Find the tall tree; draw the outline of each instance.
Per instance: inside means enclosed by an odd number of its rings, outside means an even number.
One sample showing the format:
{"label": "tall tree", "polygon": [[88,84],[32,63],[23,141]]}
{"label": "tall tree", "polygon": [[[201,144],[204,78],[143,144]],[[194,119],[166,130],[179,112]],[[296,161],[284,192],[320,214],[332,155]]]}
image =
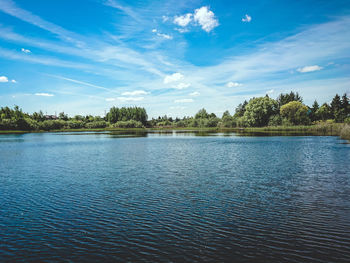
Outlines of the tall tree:
{"label": "tall tree", "polygon": [[206,119],[210,116],[209,115],[205,109],[204,108],[200,110],[196,113],[195,118],[196,119]]}
{"label": "tall tree", "polygon": [[244,114],[246,110],[246,107],[248,103],[246,100],[244,102],[240,104],[236,107],[234,116],[237,117],[242,117]]}
{"label": "tall tree", "polygon": [[346,116],[347,117],[349,117],[350,113],[350,105],[349,100],[346,93],[344,93],[342,97],[341,106],[342,110],[343,109]]}
{"label": "tall tree", "polygon": [[317,101],[315,100],[313,104],[311,109],[310,110],[309,116],[311,121],[317,121],[318,119],[318,117],[316,113],[318,111],[319,107],[319,105]]}
{"label": "tall tree", "polygon": [[278,105],[279,108],[288,103],[292,101],[298,101],[302,103],[303,102],[302,97],[297,93],[299,92],[294,93],[292,90],[288,95],[288,93],[284,94],[282,93],[277,97],[277,101]]}
{"label": "tall tree", "polygon": [[268,124],[270,117],[278,112],[278,105],[276,101],[275,100],[265,96],[266,97],[262,97],[251,99],[245,108],[246,110],[244,114],[244,118],[248,125],[251,126],[265,126]]}

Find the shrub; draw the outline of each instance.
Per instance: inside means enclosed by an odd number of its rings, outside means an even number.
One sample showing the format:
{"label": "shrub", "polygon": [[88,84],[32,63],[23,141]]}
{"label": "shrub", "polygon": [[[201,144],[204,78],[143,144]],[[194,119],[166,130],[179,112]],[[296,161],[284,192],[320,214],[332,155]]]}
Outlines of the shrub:
{"label": "shrub", "polygon": [[119,121],[114,124],[113,125],[114,128],[142,128],[144,127],[142,123],[140,121],[130,120],[128,121]]}
{"label": "shrub", "polygon": [[75,120],[71,121],[67,121],[65,125],[66,128],[71,129],[79,129],[84,127],[84,122],[80,121],[76,121]]}
{"label": "shrub", "polygon": [[49,130],[61,129],[65,126],[66,122],[62,120],[47,120],[40,123],[39,124],[39,129],[48,131]]}
{"label": "shrub", "polygon": [[86,122],[85,127],[89,129],[98,128],[103,128],[107,127],[107,123],[104,121],[95,121],[91,122],[87,123]]}

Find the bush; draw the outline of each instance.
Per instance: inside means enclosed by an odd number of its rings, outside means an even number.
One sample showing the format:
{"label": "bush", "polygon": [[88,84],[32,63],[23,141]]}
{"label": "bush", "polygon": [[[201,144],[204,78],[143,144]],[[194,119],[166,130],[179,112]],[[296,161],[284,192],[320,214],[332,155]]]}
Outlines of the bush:
{"label": "bush", "polygon": [[37,130],[39,127],[38,122],[32,119],[28,118],[21,118],[17,120],[11,119],[4,119],[0,121],[0,130]]}
{"label": "bush", "polygon": [[66,128],[69,129],[79,129],[84,127],[84,122],[80,121],[67,121],[65,125]]}
{"label": "bush", "polygon": [[15,120],[9,119],[2,119],[0,123],[0,130],[16,130],[17,128],[17,124]]}
{"label": "bush", "polygon": [[186,127],[186,125],[184,121],[179,121],[175,123],[175,127],[179,127],[177,128],[183,127],[181,128]]}
{"label": "bush", "polygon": [[47,130],[52,130],[61,129],[65,126],[66,122],[62,120],[47,120],[40,123],[39,124],[39,129],[42,130],[49,131]]}
{"label": "bush", "polygon": [[142,128],[144,127],[142,123],[140,121],[130,120],[128,121],[119,121],[114,124],[113,125],[114,128]]}
{"label": "bush", "polygon": [[89,129],[98,128],[103,128],[107,127],[107,123],[104,121],[95,121],[91,122],[87,123],[86,122],[85,127]]}

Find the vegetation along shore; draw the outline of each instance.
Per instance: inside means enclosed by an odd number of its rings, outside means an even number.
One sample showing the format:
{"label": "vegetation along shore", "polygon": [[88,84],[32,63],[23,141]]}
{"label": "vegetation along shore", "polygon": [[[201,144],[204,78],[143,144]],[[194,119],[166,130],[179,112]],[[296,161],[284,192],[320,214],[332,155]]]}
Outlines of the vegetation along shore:
{"label": "vegetation along shore", "polygon": [[4,106],[0,110],[0,133],[13,133],[55,131],[96,131],[130,129],[138,130],[143,129],[208,129],[214,131],[224,131],[267,132],[306,132],[323,135],[335,135],[350,140],[350,104],[347,95],[340,96],[336,94],[330,103],[324,103],[320,106],[316,100],[311,107],[303,104],[303,98],[297,93],[291,92],[286,94],[281,94],[275,99],[268,96],[253,98],[238,105],[232,115],[226,110],[221,117],[207,112],[204,108],[200,110],[193,116],[186,116],[182,118],[174,118],[165,116],[156,118],[148,119],[146,109],[139,107],[112,107],[104,117],[88,115],[84,116],[78,115],[70,117],[62,111],[58,116],[52,115],[44,115],[42,111],[31,114],[25,113],[17,105],[12,109]]}

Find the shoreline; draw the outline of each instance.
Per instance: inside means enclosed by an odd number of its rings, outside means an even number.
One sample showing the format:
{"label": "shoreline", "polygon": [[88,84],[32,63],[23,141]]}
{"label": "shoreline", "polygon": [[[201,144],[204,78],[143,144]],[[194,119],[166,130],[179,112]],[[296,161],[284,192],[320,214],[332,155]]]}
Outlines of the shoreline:
{"label": "shoreline", "polygon": [[306,126],[278,126],[256,127],[247,127],[225,128],[216,127],[210,128],[186,127],[181,128],[168,126],[168,127],[135,128],[95,128],[91,129],[87,128],[79,129],[67,129],[51,130],[47,131],[43,130],[32,131],[12,130],[0,130],[0,135],[5,134],[15,134],[38,133],[63,132],[134,132],[150,132],[159,131],[163,132],[170,131],[205,132],[221,132],[225,133],[234,132],[242,134],[265,134],[272,135],[276,134],[276,136],[281,135],[305,134],[313,136],[338,136],[343,139],[350,140],[350,124],[334,123],[332,124],[321,124]]}

